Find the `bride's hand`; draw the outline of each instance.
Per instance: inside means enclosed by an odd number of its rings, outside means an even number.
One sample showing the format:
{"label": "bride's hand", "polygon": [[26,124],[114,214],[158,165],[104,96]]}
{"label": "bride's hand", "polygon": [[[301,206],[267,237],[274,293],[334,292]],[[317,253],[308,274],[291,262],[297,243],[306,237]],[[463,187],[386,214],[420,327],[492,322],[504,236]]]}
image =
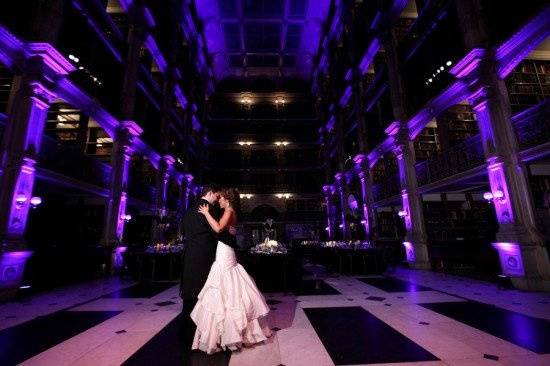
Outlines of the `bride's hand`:
{"label": "bride's hand", "polygon": [[205,205],[200,205],[198,211],[200,213],[204,215],[205,215],[209,212],[209,208],[207,204],[203,204]]}

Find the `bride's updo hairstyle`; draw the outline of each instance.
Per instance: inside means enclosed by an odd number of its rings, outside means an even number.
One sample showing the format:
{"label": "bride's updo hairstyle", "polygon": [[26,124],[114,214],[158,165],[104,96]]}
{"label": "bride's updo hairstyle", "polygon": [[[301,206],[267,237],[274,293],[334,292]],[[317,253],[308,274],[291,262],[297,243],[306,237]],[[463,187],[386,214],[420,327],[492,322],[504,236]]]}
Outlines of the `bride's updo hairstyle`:
{"label": "bride's updo hairstyle", "polygon": [[241,205],[240,198],[240,194],[238,190],[234,188],[230,188],[222,190],[220,195],[226,199],[229,203],[232,208],[238,213],[240,212]]}

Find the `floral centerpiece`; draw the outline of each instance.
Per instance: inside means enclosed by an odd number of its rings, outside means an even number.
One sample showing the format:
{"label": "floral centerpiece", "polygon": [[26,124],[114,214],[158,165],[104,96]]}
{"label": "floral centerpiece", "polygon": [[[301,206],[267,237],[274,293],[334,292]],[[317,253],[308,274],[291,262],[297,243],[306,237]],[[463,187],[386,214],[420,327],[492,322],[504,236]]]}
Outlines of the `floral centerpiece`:
{"label": "floral centerpiece", "polygon": [[268,238],[266,238],[265,241],[251,248],[251,252],[253,253],[268,254],[286,254],[287,250],[285,246],[275,240],[271,240]]}

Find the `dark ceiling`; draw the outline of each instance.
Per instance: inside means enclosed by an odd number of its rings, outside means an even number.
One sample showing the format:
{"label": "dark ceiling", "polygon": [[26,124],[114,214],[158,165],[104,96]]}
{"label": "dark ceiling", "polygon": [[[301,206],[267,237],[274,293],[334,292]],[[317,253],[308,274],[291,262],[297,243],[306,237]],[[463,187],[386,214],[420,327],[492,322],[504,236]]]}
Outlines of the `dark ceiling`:
{"label": "dark ceiling", "polygon": [[300,77],[306,80],[310,77],[314,58],[318,50],[322,32],[322,26],[327,17],[331,0],[195,0],[195,7],[202,24],[208,52],[212,61],[215,76],[218,81],[230,76],[241,76]]}

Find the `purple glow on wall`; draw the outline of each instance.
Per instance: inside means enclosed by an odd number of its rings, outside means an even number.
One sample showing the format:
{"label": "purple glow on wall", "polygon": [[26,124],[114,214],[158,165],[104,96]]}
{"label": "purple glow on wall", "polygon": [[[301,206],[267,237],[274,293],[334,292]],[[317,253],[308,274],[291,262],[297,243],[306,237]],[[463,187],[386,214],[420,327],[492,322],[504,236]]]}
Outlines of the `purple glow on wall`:
{"label": "purple glow on wall", "polygon": [[416,261],[415,253],[413,244],[411,242],[405,241],[404,240],[403,245],[405,249],[406,257],[407,262],[408,262],[412,263]]}
{"label": "purple glow on wall", "polygon": [[373,38],[359,65],[359,69],[363,75],[367,73],[368,69],[374,58],[379,49],[380,46],[378,38]]}
{"label": "purple glow on wall", "polygon": [[28,259],[33,253],[30,251],[15,251],[11,252],[0,252],[0,288],[6,287],[10,287],[18,284],[21,279],[23,275],[25,264]]}
{"label": "purple glow on wall", "polygon": [[124,253],[129,249],[125,246],[119,246],[115,248],[114,257],[114,263],[113,263],[115,268],[118,269],[122,268],[124,264],[124,260],[123,253]]}
{"label": "purple glow on wall", "polygon": [[352,87],[348,85],[345,89],[339,101],[339,105],[343,107],[347,105],[349,101],[352,94]]}
{"label": "purple glow on wall", "polygon": [[413,228],[411,216],[412,215],[408,214],[410,212],[410,208],[408,194],[407,192],[403,191],[401,195],[402,197],[402,203],[403,209],[402,211],[406,213],[402,218],[403,218],[407,231],[411,231]]}
{"label": "purple glow on wall", "polygon": [[[12,199],[12,205],[9,213],[8,230],[8,235],[18,236],[22,236],[24,233],[30,207],[30,197],[31,199],[34,184],[35,172],[35,160],[28,158],[23,158],[23,164],[20,168]],[[23,201],[18,202],[18,197],[24,197],[27,198]]]}
{"label": "purple glow on wall", "polygon": [[150,33],[145,40],[145,45],[149,51],[153,59],[157,65],[159,69],[163,74],[166,72],[167,66],[166,60],[164,58],[154,39]]}
{"label": "purple glow on wall", "polygon": [[502,198],[498,199],[493,199],[493,202],[499,224],[508,223],[513,223],[514,221],[513,212],[509,198],[508,200],[509,195],[503,163],[498,161],[497,158],[489,158],[487,169],[490,186],[494,197],[497,191],[502,192]]}
{"label": "purple glow on wall", "polygon": [[17,60],[19,54],[23,52],[24,46],[22,42],[20,41],[5,28],[0,25],[0,62],[8,68],[12,68],[15,67]]}
{"label": "purple glow on wall", "polygon": [[175,95],[178,101],[182,108],[184,108],[186,107],[188,102],[180,86],[178,85],[176,85],[174,89],[175,91]]}
{"label": "purple glow on wall", "polygon": [[550,35],[550,22],[547,20],[550,19],[550,7],[547,6],[509,39],[497,48],[496,53],[496,58],[498,62],[497,71],[500,78],[504,79],[527,55]]}
{"label": "purple glow on wall", "polygon": [[463,78],[471,74],[476,70],[486,54],[486,50],[481,48],[474,48],[462,59],[458,62],[451,68],[449,72],[457,78]]}
{"label": "purple glow on wall", "polygon": [[116,229],[116,235],[119,241],[122,240],[124,230],[124,226],[126,221],[124,218],[126,210],[127,197],[127,193],[122,191],[121,195],[118,210],[118,217]]}
{"label": "purple glow on wall", "polygon": [[511,276],[524,276],[525,274],[520,246],[518,243],[500,242],[496,242],[492,244],[498,252],[501,265],[501,269],[503,274]]}

